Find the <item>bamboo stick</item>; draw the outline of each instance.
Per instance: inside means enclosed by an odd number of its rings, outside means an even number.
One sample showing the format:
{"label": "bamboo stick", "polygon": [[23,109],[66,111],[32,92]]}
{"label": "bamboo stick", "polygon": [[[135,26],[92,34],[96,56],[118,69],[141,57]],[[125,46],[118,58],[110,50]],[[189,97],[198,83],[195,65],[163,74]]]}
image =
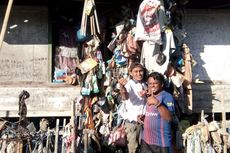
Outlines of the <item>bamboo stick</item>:
{"label": "bamboo stick", "polygon": [[85,5],[85,1],[84,4],[82,13],[82,17],[80,30],[81,36],[83,34],[84,20],[84,15],[85,15],[84,11]]}
{"label": "bamboo stick", "polygon": [[87,3],[87,0],[85,0],[84,3],[84,5],[82,15],[81,28],[80,32],[81,30],[81,35],[85,36],[86,34],[86,29],[87,17],[85,11]]}
{"label": "bamboo stick", "polygon": [[94,35],[96,35],[96,30],[95,23],[95,19],[93,15],[93,25]]}
{"label": "bamboo stick", "polygon": [[95,5],[94,14],[96,23],[97,31],[100,35],[100,29],[98,19],[96,8],[95,2],[96,1],[92,0],[94,7]]}
{"label": "bamboo stick", "polygon": [[88,17],[86,16],[84,20],[85,20],[84,25],[83,32],[83,36],[86,36],[86,33],[87,29],[86,31],[87,27]]}
{"label": "bamboo stick", "polygon": [[9,0],[8,3],[4,19],[0,35],[0,50],[2,46],[2,45],[6,30],[9,18],[9,17],[11,10],[13,2],[13,0]]}
{"label": "bamboo stick", "polygon": [[93,22],[93,16],[94,15],[90,16],[90,25],[91,35],[94,35]]}

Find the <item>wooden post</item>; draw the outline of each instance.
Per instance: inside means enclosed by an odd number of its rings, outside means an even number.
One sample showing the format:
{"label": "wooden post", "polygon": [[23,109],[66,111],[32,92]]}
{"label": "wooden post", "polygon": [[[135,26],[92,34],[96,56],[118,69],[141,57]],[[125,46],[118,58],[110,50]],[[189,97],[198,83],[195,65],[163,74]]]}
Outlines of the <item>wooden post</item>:
{"label": "wooden post", "polygon": [[19,153],[23,153],[23,142],[20,140],[18,144],[18,149]]}
{"label": "wooden post", "polygon": [[192,61],[189,47],[185,44],[182,45],[184,46],[182,46],[184,50],[184,60],[185,66],[184,79],[185,79],[183,83],[184,88],[185,86],[185,91],[186,95],[185,99],[187,103],[189,111],[188,113],[192,113],[193,105],[192,88],[192,65],[191,63]]}
{"label": "wooden post", "polygon": [[58,144],[59,130],[59,119],[56,120],[56,125],[55,138],[55,144],[54,153],[58,153]]}
{"label": "wooden post", "polygon": [[202,110],[201,113],[201,123],[204,117],[204,110]]}
{"label": "wooden post", "polygon": [[2,45],[6,30],[8,22],[11,9],[12,8],[13,0],[9,0],[8,3],[4,19],[2,26],[1,32],[0,35],[0,50],[2,46]]}
{"label": "wooden post", "polygon": [[27,141],[29,148],[29,153],[32,153],[32,147],[31,146],[30,139],[28,137]]}
{"label": "wooden post", "polygon": [[72,132],[73,140],[71,146],[71,153],[75,153],[75,134],[76,136],[75,132],[76,128],[75,123],[75,102],[76,101],[72,100],[72,111],[71,120],[71,124],[73,128]]}
{"label": "wooden post", "polygon": [[48,127],[47,133],[46,146],[46,151],[49,152],[49,142],[50,132],[50,128]]}
{"label": "wooden post", "polygon": [[222,128],[224,133],[223,134],[223,143],[224,141],[223,153],[227,153],[227,136],[225,135],[226,131],[226,120],[225,105],[225,100],[224,95],[225,94],[221,93],[221,97],[222,109]]}
{"label": "wooden post", "polygon": [[[64,133],[62,136],[62,149],[61,153],[65,153],[64,146],[64,142],[63,137]],[[63,132],[65,132],[66,120],[65,118],[63,121]]]}

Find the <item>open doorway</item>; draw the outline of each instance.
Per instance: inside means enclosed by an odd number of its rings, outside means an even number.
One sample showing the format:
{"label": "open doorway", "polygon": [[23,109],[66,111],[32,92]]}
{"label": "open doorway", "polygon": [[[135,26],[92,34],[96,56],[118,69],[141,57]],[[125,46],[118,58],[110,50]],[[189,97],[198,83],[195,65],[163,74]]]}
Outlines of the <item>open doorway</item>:
{"label": "open doorway", "polygon": [[[49,6],[50,22],[51,31],[52,39],[52,53],[53,57],[52,59],[53,77],[52,81],[58,83],[65,82],[65,76],[70,76],[75,73],[75,69],[79,62],[79,58],[81,58],[81,50],[82,42],[79,42],[77,36],[80,29],[83,8],[84,2],[76,0],[66,2],[62,1],[58,1],[58,2]],[[133,14],[137,14],[136,13],[138,7],[134,7],[132,6],[140,4],[136,2],[122,1],[115,1],[117,2],[101,0],[99,1],[95,1],[99,22],[99,26],[101,30],[100,36],[101,42],[100,47],[104,60],[106,61],[110,59],[113,53],[107,50],[107,46],[111,40],[111,36],[116,24],[122,20],[122,5],[131,8],[137,8],[133,10]]]}
{"label": "open doorway", "polygon": [[79,55],[79,49],[76,37],[77,32],[80,28],[83,3],[81,2],[71,2],[71,1],[67,3],[62,2],[56,3],[49,6],[50,22],[50,28],[52,39],[52,71],[53,77],[52,82],[59,83],[65,82],[67,76],[70,76],[75,74],[75,69],[79,61],[78,59]]}

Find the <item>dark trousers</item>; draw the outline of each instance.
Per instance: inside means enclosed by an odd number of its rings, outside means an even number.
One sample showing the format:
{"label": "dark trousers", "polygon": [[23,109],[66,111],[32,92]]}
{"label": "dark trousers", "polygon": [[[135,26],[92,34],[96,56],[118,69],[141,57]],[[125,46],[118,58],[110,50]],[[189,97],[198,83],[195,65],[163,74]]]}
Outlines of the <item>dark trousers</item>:
{"label": "dark trousers", "polygon": [[147,144],[143,139],[141,142],[141,146],[140,153],[172,153],[170,149],[170,147],[162,147],[154,145]]}

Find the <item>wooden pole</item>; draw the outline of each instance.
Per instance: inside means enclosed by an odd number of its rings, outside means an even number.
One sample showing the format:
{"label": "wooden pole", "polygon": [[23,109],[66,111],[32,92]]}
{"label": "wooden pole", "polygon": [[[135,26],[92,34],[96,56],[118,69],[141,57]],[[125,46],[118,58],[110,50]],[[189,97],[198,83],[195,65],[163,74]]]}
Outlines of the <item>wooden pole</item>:
{"label": "wooden pole", "polygon": [[73,138],[71,146],[71,153],[75,153],[75,137],[76,133],[75,132],[76,128],[75,123],[75,102],[73,99],[72,104],[72,109],[71,120],[71,124],[73,128],[72,133]]}
{"label": "wooden pole", "polygon": [[23,153],[23,142],[21,141],[19,141],[18,148],[19,153]]}
{"label": "wooden pole", "polygon": [[47,133],[46,146],[46,151],[49,152],[49,142],[50,132],[50,128],[48,127]]}
{"label": "wooden pole", "polygon": [[0,50],[2,46],[2,45],[6,30],[8,22],[11,9],[12,8],[13,0],[9,0],[8,3],[4,19],[2,26],[1,32],[0,35]]}
{"label": "wooden pole", "polygon": [[185,99],[187,103],[188,107],[188,113],[192,113],[193,106],[192,87],[192,66],[191,61],[192,61],[189,47],[186,44],[182,44],[184,45],[182,46],[184,50],[184,58],[183,56],[184,60],[185,70],[184,75],[185,81],[184,79],[183,85],[185,88],[186,95],[186,99]]}
{"label": "wooden pole", "polygon": [[223,135],[223,143],[224,141],[223,153],[227,153],[227,136],[225,135],[226,131],[226,119],[225,104],[225,100],[224,95],[225,94],[221,93],[221,97],[222,109],[222,128],[224,132]]}
{"label": "wooden pole", "polygon": [[65,153],[64,144],[63,136],[65,131],[66,121],[66,119],[64,119],[63,122],[63,129],[62,142],[62,149],[61,153]]}
{"label": "wooden pole", "polygon": [[57,119],[56,122],[56,126],[55,139],[55,144],[54,153],[58,153],[58,144],[59,130],[59,119]]}
{"label": "wooden pole", "polygon": [[28,137],[27,141],[29,148],[29,153],[32,153],[32,147],[31,146],[30,139]]}
{"label": "wooden pole", "polygon": [[85,12],[86,7],[87,3],[87,0],[85,0],[84,3],[83,11],[82,14],[82,18],[80,31],[81,35],[86,36],[86,32],[87,20],[87,16]]}
{"label": "wooden pole", "polygon": [[94,12],[95,21],[96,21],[97,32],[100,34],[100,29],[98,19],[96,8],[95,3],[95,1],[93,0],[92,1],[95,7]]}

